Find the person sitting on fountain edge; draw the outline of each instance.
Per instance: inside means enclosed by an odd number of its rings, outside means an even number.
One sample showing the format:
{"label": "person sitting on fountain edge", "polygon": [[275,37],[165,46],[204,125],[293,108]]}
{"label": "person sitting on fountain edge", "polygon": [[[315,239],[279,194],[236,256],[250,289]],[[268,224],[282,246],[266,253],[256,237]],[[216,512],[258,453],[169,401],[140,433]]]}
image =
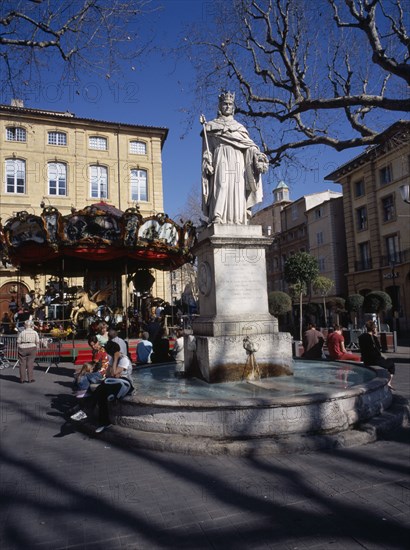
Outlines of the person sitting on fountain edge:
{"label": "person sitting on fountain edge", "polygon": [[[111,361],[106,373],[106,377],[87,400],[87,409],[91,412],[98,404],[98,411],[99,425],[94,432],[100,433],[111,425],[109,413],[108,403],[117,399],[122,399],[134,390],[131,377],[132,370],[132,366],[128,357],[122,355],[118,344],[111,341],[106,343],[106,352],[111,356]],[[81,410],[71,416],[72,420],[79,421],[87,418],[87,413]]]}
{"label": "person sitting on fountain edge", "polygon": [[149,334],[145,330],[142,334],[142,340],[139,341],[136,347],[137,365],[141,365],[151,363],[151,356],[153,348],[153,345],[151,341],[149,341]]}
{"label": "person sitting on fountain edge", "polygon": [[303,336],[303,344],[304,352],[302,356],[305,359],[318,360],[322,359],[322,352],[324,341],[324,335],[320,331],[316,329],[315,323],[310,323],[308,327]]}
{"label": "person sitting on fountain edge", "polygon": [[342,327],[339,325],[334,325],[334,332],[328,335],[327,344],[330,360],[345,360],[361,362],[361,357],[359,356],[347,351],[344,344],[344,338],[342,332]]}
{"label": "person sitting on fountain edge", "polygon": [[153,352],[151,358],[152,363],[162,363],[173,362],[174,360],[171,356],[169,346],[169,340],[166,328],[162,327],[158,336],[153,345]]}
{"label": "person sitting on fountain edge", "polygon": [[370,319],[365,325],[367,331],[359,336],[359,344],[362,360],[365,366],[379,366],[389,371],[390,375],[388,386],[393,390],[392,381],[395,370],[395,365],[392,359],[384,357],[381,352],[381,345],[379,340],[377,337],[377,330],[376,323]]}

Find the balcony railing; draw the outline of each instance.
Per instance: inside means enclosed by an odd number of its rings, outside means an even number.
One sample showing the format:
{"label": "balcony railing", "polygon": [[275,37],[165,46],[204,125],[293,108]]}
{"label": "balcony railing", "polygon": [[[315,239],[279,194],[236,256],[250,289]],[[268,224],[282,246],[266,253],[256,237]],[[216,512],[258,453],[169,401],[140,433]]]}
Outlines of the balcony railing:
{"label": "balcony railing", "polygon": [[365,259],[367,260],[363,260],[357,261],[355,263],[355,271],[362,271],[369,270],[373,268],[371,259]]}
{"label": "balcony railing", "polygon": [[388,266],[392,266],[408,262],[410,261],[410,249],[407,249],[403,251],[398,251],[381,257],[380,261],[380,265],[383,267]]}

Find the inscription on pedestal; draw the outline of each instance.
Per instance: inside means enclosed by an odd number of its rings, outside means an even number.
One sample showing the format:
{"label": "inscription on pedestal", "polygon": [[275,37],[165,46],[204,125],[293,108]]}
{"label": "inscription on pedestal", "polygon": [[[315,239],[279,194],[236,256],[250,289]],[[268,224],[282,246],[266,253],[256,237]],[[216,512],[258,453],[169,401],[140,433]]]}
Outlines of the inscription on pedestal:
{"label": "inscription on pedestal", "polygon": [[[258,261],[257,263],[246,261],[244,257],[236,255],[234,258],[226,253],[225,260],[234,260],[217,263],[217,256],[215,259],[215,279],[217,309],[219,314],[236,315],[234,314],[249,313],[259,311],[267,312],[266,294],[266,276],[265,265]],[[265,255],[257,254],[259,259]]]}

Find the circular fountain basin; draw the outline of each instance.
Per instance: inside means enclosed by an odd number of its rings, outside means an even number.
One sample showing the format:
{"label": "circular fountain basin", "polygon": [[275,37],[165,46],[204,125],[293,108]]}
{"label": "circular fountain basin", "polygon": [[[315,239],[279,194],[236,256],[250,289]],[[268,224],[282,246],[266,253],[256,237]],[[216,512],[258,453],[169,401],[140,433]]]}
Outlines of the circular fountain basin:
{"label": "circular fountain basin", "polygon": [[171,364],[139,369],[134,375],[135,394],[116,403],[112,411],[117,425],[127,428],[129,439],[137,438],[141,445],[159,449],[192,452],[228,452],[233,448],[236,453],[248,452],[256,447],[293,447],[296,440],[305,445],[314,436],[326,437],[333,434],[341,434],[381,413],[391,405],[392,395],[387,385],[388,373],[379,367],[366,368],[357,363],[339,362],[320,362],[296,360],[294,364],[294,375],[263,379],[255,381],[231,382],[210,385],[198,379],[179,378],[176,364]]}

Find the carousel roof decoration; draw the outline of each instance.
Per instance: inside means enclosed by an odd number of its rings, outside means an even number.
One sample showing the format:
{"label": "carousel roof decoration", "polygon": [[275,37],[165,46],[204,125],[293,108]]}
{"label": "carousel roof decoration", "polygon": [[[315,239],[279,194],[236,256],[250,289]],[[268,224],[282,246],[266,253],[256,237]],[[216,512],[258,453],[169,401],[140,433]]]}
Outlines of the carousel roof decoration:
{"label": "carousel roof decoration", "polygon": [[191,250],[196,241],[196,232],[192,222],[188,221],[181,227],[165,214],[158,214],[143,218],[138,207],[129,208],[124,212],[109,204],[100,202],[79,210],[72,208],[71,214],[62,216],[56,207],[41,205],[43,209],[41,216],[22,211],[6,221],[3,228],[0,222],[0,257],[23,270],[42,272],[51,272],[61,269],[62,260],[66,260],[70,270],[84,271],[86,268],[99,267],[103,261],[115,262],[114,266],[122,271],[143,268],[153,268],[165,270],[172,270],[194,259]]}

